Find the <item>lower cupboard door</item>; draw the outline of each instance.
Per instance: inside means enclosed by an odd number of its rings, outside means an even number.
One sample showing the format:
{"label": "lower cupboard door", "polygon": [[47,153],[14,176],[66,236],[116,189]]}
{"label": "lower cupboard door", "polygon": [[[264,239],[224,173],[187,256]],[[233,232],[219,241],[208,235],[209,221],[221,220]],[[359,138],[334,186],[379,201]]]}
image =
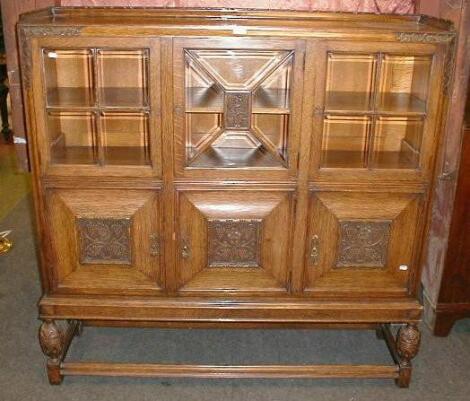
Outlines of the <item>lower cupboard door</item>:
{"label": "lower cupboard door", "polygon": [[220,294],[278,295],[288,292],[288,265],[292,220],[292,192],[280,191],[245,191],[228,190],[224,191],[178,191],[178,236],[179,246],[177,258],[177,276],[180,294],[194,294],[211,293]]}
{"label": "lower cupboard door", "polygon": [[55,291],[64,293],[146,295],[159,293],[162,286],[161,256],[162,252],[161,239],[161,227],[160,196],[158,192],[147,190],[53,190],[48,193],[49,234],[52,250],[52,271]]}
{"label": "lower cupboard door", "polygon": [[413,292],[417,279],[417,246],[421,232],[421,223],[420,214],[422,210],[421,195],[402,193],[361,193],[317,192],[311,194],[309,207],[308,236],[304,278],[305,282],[304,291],[313,296],[329,297],[348,296],[372,297],[385,296],[403,296]]}

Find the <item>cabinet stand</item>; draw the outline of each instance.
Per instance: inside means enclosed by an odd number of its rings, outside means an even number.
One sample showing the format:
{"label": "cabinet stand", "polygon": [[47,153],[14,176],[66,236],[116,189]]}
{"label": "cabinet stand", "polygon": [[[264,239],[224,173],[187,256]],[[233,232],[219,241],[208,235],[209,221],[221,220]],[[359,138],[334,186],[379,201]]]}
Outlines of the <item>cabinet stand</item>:
{"label": "cabinet stand", "polygon": [[81,334],[82,322],[75,320],[67,321],[67,329],[62,329],[52,320],[47,320],[42,323],[39,332],[39,338],[42,350],[48,358],[47,367],[49,382],[56,385],[60,384],[65,376],[104,376],[117,377],[121,376],[140,377],[183,377],[206,378],[354,378],[395,379],[397,386],[404,388],[408,387],[410,383],[412,366],[411,359],[415,357],[418,351],[420,342],[420,333],[415,323],[410,323],[402,326],[395,337],[389,324],[383,324],[376,327],[377,337],[385,341],[393,361],[391,365],[370,365],[366,364],[358,365],[337,364],[305,365],[220,365],[124,363],[65,361],[66,354],[74,336]]}

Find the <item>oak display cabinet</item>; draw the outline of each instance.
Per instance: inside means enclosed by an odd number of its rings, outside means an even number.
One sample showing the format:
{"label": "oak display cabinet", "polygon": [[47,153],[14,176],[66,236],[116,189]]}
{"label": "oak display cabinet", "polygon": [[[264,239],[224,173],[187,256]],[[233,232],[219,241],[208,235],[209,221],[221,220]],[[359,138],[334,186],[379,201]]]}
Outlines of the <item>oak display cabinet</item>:
{"label": "oak display cabinet", "polygon": [[[421,307],[417,299],[422,239],[426,230],[429,194],[452,70],[454,31],[446,22],[425,17],[198,9],[58,8],[23,14],[19,26],[24,95],[28,113],[29,147],[34,175],[35,208],[40,246],[40,268],[43,294],[39,303],[41,347],[48,358],[47,367],[50,382],[57,385],[65,375],[236,377],[329,377],[394,378],[401,387],[409,386],[412,358],[419,352]],[[346,328],[371,329],[386,341],[392,357],[390,365],[209,365],[135,364],[75,361],[65,358],[70,343],[83,325],[105,326],[259,328],[275,327]]]}

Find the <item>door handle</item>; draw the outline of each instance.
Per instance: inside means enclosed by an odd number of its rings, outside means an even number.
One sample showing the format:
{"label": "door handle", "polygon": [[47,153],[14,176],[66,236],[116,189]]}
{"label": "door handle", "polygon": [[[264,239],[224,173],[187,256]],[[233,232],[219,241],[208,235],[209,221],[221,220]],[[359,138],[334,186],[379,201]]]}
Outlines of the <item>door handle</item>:
{"label": "door handle", "polygon": [[309,258],[310,258],[310,264],[314,266],[318,264],[319,254],[320,253],[319,246],[319,238],[316,234],[312,236],[311,241],[311,246]]}
{"label": "door handle", "polygon": [[187,259],[190,258],[191,254],[191,250],[186,239],[182,239],[181,248],[181,256],[183,259]]}

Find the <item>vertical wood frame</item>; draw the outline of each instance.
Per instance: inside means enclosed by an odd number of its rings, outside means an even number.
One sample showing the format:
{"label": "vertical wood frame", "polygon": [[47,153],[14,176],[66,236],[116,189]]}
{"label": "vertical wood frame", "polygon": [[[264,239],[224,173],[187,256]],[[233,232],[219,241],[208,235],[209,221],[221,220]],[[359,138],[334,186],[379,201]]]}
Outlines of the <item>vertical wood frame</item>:
{"label": "vertical wood frame", "polygon": [[[297,178],[298,168],[298,157],[302,104],[303,70],[305,51],[305,42],[301,40],[282,39],[232,38],[228,37],[219,39],[211,38],[177,38],[173,39],[174,75],[174,90],[173,94],[174,108],[174,129],[175,175],[177,179],[224,179],[233,180],[237,179],[250,180],[288,180]],[[213,49],[279,50],[294,51],[294,56],[289,134],[288,149],[289,168],[281,167],[204,168],[192,167],[186,167],[185,104],[185,70],[184,49],[200,49],[209,50]]]}
{"label": "vertical wood frame", "polygon": [[[83,175],[96,176],[117,176],[130,177],[134,176],[161,177],[162,173],[162,141],[161,112],[161,71],[160,38],[134,38],[130,40],[118,41],[114,38],[95,37],[91,38],[79,37],[60,37],[48,36],[31,39],[32,50],[31,55],[31,75],[32,86],[39,89],[34,91],[33,96],[36,113],[36,137],[41,163],[41,171],[43,175],[58,176],[62,175],[67,176]],[[43,71],[42,48],[72,49],[97,48],[112,49],[116,50],[139,49],[143,48],[149,51],[148,73],[149,109],[149,122],[150,166],[140,165],[133,166],[125,165],[107,165],[103,166],[93,165],[65,164],[55,165],[51,163],[47,125],[46,100],[46,89]],[[137,108],[115,107],[115,111],[133,111]],[[74,107],[67,108],[68,111]]]}
{"label": "vertical wood frame", "polygon": [[[310,96],[304,96],[303,119],[307,119],[312,122],[312,149],[316,149],[311,154],[309,173],[309,180],[323,182],[386,181],[395,181],[426,182],[430,180],[434,170],[434,154],[439,140],[440,120],[443,86],[443,73],[445,66],[447,44],[417,43],[395,43],[385,42],[381,43],[373,42],[364,43],[325,41],[312,50],[316,55],[315,59],[310,58],[315,64],[317,75],[313,97],[315,101],[313,107],[306,104],[306,99]],[[327,71],[327,56],[328,52],[363,54],[380,53],[401,56],[432,56],[432,62],[429,83],[429,89],[426,106],[426,118],[423,130],[420,163],[418,169],[371,169],[349,168],[326,168],[320,166],[323,129],[323,113],[325,109],[325,102]],[[399,115],[406,115],[396,112],[388,114]],[[374,84],[378,85],[377,79]],[[378,76],[381,71],[377,71]],[[409,114],[411,118],[414,114]]]}

